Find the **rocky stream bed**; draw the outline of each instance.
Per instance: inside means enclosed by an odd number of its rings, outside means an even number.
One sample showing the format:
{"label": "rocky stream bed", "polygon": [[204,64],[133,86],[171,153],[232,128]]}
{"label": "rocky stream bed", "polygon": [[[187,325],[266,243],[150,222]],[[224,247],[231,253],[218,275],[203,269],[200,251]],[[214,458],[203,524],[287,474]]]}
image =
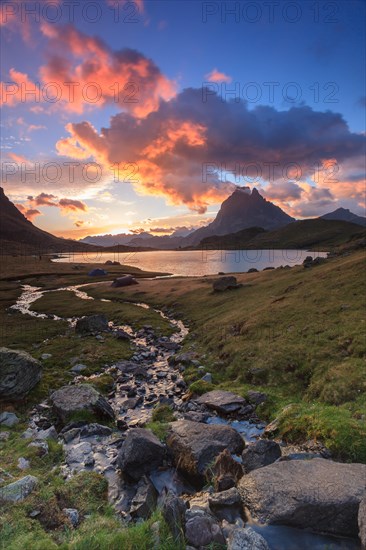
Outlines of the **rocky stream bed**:
{"label": "rocky stream bed", "polygon": [[[277,440],[269,439],[270,428],[257,417],[256,408],[267,396],[254,391],[245,399],[233,393],[216,390],[200,396],[190,395],[182,375],[187,365],[193,365],[204,373],[204,368],[193,352],[181,353],[181,345],[188,332],[188,327],[167,312],[155,311],[169,321],[174,331],[170,337],[158,337],[150,325],[135,332],[129,325],[117,326],[100,316],[67,319],[69,323],[81,336],[88,333],[103,341],[105,330],[129,342],[134,352],[130,360],[117,361],[91,377],[83,376],[84,365],[73,365],[74,381],[56,392],[32,410],[27,431],[22,435],[47,452],[47,438],[53,438],[62,442],[66,456],[61,473],[66,479],[83,470],[99,472],[108,480],[108,497],[124,524],[148,518],[156,506],[161,506],[166,520],[177,538],[184,537],[188,548],[204,548],[213,543],[235,550],[321,550],[361,549],[357,531],[365,529],[365,505],[358,516],[360,501],[365,498],[366,482],[366,465],[333,462],[326,448],[311,441],[297,449]],[[151,419],[154,407],[168,405],[174,412],[176,420],[169,424],[165,444],[144,427]],[[24,285],[22,294],[13,309],[25,314],[42,317],[47,315],[32,311],[32,304],[48,291]],[[114,379],[113,391],[104,397],[91,387],[90,382],[107,373]],[[90,410],[100,420],[68,422],[70,412]],[[72,292],[81,299],[93,300],[83,285],[58,289]],[[32,489],[38,480],[23,478],[22,496]],[[81,520],[77,510],[69,510],[70,518],[75,528]],[[2,497],[15,494],[14,490],[2,487]],[[148,304],[134,304],[147,310]]]}

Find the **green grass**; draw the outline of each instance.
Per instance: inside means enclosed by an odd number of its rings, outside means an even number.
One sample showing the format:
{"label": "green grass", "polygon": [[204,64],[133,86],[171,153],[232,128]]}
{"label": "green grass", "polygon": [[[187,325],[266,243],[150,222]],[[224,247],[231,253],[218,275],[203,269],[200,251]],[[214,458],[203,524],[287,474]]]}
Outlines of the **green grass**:
{"label": "green grass", "polygon": [[[318,438],[332,448],[335,457],[366,463],[366,425],[361,419],[366,416],[365,321],[365,253],[359,251],[346,256],[334,258],[317,267],[305,270],[302,266],[258,273],[236,275],[244,287],[237,290],[213,294],[210,277],[187,280],[182,285],[178,280],[166,281],[163,287],[151,282],[129,293],[130,299],[135,299],[138,293],[144,292],[144,302],[172,307],[190,322],[191,333],[186,340],[185,349],[194,348],[203,358],[201,362],[213,376],[215,386],[245,395],[249,388],[264,391],[269,397],[268,402],[258,410],[264,419],[271,420],[278,416],[286,405],[293,403],[300,407],[290,423],[280,423],[279,434],[289,439]],[[183,375],[193,391],[200,393],[205,389],[196,368],[190,366]],[[309,409],[313,411],[311,418],[306,414]]]}

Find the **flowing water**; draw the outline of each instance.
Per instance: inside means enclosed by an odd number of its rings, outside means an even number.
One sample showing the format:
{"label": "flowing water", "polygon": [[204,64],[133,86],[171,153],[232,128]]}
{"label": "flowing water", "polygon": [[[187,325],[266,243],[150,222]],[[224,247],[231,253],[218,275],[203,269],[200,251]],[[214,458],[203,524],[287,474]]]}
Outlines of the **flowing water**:
{"label": "flowing water", "polygon": [[[115,326],[110,322],[111,330],[123,329],[130,335],[133,355],[129,361],[122,361],[110,366],[103,372],[118,373],[115,393],[109,400],[115,412],[117,421],[128,427],[142,426],[151,419],[153,407],[160,403],[170,404],[177,412],[178,419],[184,417],[179,413],[185,388],[180,372],[169,364],[168,360],[188,333],[188,328],[179,320],[173,319],[155,308],[156,313],[167,319],[175,330],[169,338],[157,338],[149,327],[136,332],[129,325]],[[93,470],[104,475],[108,481],[109,489],[109,499],[122,516],[129,520],[128,511],[135,490],[130,484],[121,481],[117,466],[117,456],[122,443],[124,430],[115,430],[107,435],[98,433],[84,434],[78,430],[73,437],[66,438],[64,444],[66,459],[61,471],[64,476],[68,477],[81,470]],[[271,550],[357,550],[361,547],[357,541],[323,536],[284,526],[264,526],[253,524],[250,525],[266,539]],[[179,495],[186,494],[188,499],[194,497],[196,491],[175,468],[170,467],[152,472],[150,479],[160,496],[169,490]],[[247,443],[254,441],[263,433],[265,424],[239,420],[228,420],[212,414],[206,422],[210,424],[228,424],[238,431]],[[12,309],[39,318],[62,319],[55,315],[51,316],[35,312],[31,308],[32,304],[46,293],[55,291],[24,285],[23,292]],[[62,287],[56,290],[72,291],[77,297],[86,300],[94,300],[87,294],[86,285]],[[37,430],[37,412],[30,420],[30,429]],[[91,381],[95,377],[85,377],[81,375],[74,378],[76,382]],[[135,306],[147,309],[151,308],[146,304],[136,302]],[[72,327],[77,320],[73,319],[66,319]]]}

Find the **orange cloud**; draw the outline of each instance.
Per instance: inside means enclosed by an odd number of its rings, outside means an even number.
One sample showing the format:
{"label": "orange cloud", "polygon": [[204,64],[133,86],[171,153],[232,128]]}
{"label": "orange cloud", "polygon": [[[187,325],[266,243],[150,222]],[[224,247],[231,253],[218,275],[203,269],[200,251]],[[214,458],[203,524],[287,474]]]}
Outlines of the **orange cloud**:
{"label": "orange cloud", "polygon": [[224,82],[228,83],[232,82],[232,77],[229,76],[224,73],[219,71],[215,68],[209,73],[205,75],[205,77],[208,81],[213,82]]}
{"label": "orange cloud", "polygon": [[88,210],[86,205],[82,201],[64,198],[59,200],[58,205],[60,209],[69,212],[83,211],[85,212]]}
{"label": "orange cloud", "polygon": [[29,208],[23,207],[25,206],[19,203],[14,204],[20,212],[30,221],[33,221],[34,218],[40,215],[42,215],[40,211],[36,209]]}

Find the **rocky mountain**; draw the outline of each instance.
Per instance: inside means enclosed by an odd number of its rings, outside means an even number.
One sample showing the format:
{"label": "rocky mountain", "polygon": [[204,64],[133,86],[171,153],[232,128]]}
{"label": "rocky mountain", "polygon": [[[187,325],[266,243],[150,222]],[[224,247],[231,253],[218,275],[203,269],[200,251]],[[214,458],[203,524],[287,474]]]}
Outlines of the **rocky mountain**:
{"label": "rocky mountain", "polygon": [[252,227],[259,227],[266,230],[274,230],[285,226],[295,220],[280,208],[264,198],[255,187],[252,191],[246,187],[238,187],[222,204],[220,209],[214,221],[207,225],[194,231],[185,237],[175,237],[171,236],[159,237],[154,237],[144,240],[143,245],[138,236],[131,242],[135,246],[147,246],[155,248],[170,249],[182,247],[195,246],[199,244],[202,239],[216,235],[219,236],[234,233]]}
{"label": "rocky mountain", "polygon": [[3,188],[0,187],[0,245],[3,253],[43,253],[76,252],[85,250],[90,247],[86,244],[81,244],[71,240],[62,239],[55,236],[38,228],[24,216],[8,198],[5,194]]}
{"label": "rocky mountain", "polygon": [[366,217],[359,216],[353,213],[348,209],[343,208],[339,208],[334,211],[321,216],[322,219],[332,220],[336,220],[345,221],[357,224],[366,227]]}

